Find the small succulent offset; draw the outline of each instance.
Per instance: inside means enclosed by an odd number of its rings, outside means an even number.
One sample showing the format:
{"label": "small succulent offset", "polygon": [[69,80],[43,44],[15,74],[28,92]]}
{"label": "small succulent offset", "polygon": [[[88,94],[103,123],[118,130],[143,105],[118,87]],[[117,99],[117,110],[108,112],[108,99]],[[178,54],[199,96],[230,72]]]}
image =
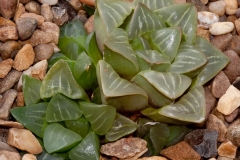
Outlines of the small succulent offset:
{"label": "small succulent offset", "polygon": [[[202,123],[205,118],[205,98],[203,86],[228,64],[229,60],[225,55],[204,38],[196,36],[197,24],[197,12],[195,6],[189,3],[181,4],[175,4],[173,0],[136,0],[132,2],[120,0],[97,0],[94,16],[94,31],[88,35],[80,21],[75,20],[62,26],[58,45],[62,53],[56,53],[48,60],[49,70],[43,81],[38,80],[26,75],[23,76],[23,92],[26,106],[12,109],[11,112],[14,117],[38,137],[44,148],[44,152],[38,155],[38,159],[70,159],[74,160],[85,159],[98,160],[100,156],[100,140],[105,143],[117,140],[131,133],[146,140],[148,144],[148,151],[145,155],[157,155],[163,147],[172,145],[181,140],[191,130],[184,126],[177,126],[192,123]],[[143,115],[136,123],[123,115],[139,110]]]}

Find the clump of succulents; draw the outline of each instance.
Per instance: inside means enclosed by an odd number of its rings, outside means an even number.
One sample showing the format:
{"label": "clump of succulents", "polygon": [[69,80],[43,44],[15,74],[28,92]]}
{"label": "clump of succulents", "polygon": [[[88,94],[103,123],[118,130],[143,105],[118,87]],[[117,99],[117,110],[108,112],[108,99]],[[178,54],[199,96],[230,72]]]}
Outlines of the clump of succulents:
{"label": "clump of succulents", "polygon": [[[144,138],[148,142],[149,152],[145,155],[157,155],[162,148],[176,143],[183,138],[186,133],[190,131],[186,126],[176,126],[179,124],[200,123],[204,121],[205,115],[205,99],[203,86],[228,64],[229,59],[204,38],[196,36],[197,24],[197,11],[193,4],[175,4],[173,0],[136,0],[132,2],[119,0],[97,0],[94,16],[94,31],[88,35],[80,21],[76,20],[68,23],[62,27],[59,42],[60,53],[54,54],[49,61],[49,70],[43,82],[26,75],[23,76],[23,86],[24,98],[26,106],[12,109],[11,112],[14,117],[37,136],[45,149],[38,159],[51,158],[79,160],[80,159],[99,159],[100,138],[105,142],[115,141],[122,137],[132,133],[136,136]],[[136,123],[121,114],[139,111],[145,116],[138,119]]]}

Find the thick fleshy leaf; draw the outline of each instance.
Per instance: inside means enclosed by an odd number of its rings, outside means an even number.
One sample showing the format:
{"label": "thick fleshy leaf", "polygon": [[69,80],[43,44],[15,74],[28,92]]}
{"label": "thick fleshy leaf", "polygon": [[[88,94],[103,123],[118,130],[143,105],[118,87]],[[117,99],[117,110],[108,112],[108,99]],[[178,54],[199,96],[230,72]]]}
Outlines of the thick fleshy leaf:
{"label": "thick fleshy leaf", "polygon": [[100,90],[101,94],[102,103],[104,104],[108,104],[113,106],[119,111],[125,112],[126,111],[130,111],[128,112],[144,109],[147,105],[148,98],[145,91],[139,87],[120,77],[106,61],[100,60],[97,67],[97,76]]}
{"label": "thick fleshy leaf", "polygon": [[81,136],[74,132],[68,129],[57,123],[52,123],[47,126],[44,132],[44,136],[43,139],[44,143],[44,147],[48,153],[59,152],[67,151],[76,145],[82,140]]}
{"label": "thick fleshy leaf", "polygon": [[52,58],[48,59],[48,70],[58,61],[61,59],[65,60],[69,60],[66,56],[59,52],[55,53],[50,57]]}
{"label": "thick fleshy leaf", "polygon": [[61,154],[55,153],[51,154],[47,153],[44,149],[43,152],[37,155],[36,156],[37,160],[65,160],[67,158],[66,155],[67,154]]}
{"label": "thick fleshy leaf", "polygon": [[122,114],[117,114],[114,122],[110,130],[109,131],[105,136],[105,138],[109,141],[115,141],[129,134],[134,132],[138,127],[138,125],[134,122],[128,118],[124,116],[120,115]]}
{"label": "thick fleshy leaf", "polygon": [[78,134],[83,138],[89,133],[91,127],[90,124],[86,119],[86,118],[82,116],[83,117],[81,117],[77,120],[71,120],[65,121],[65,126],[66,124],[67,128],[73,131]]}
{"label": "thick fleshy leaf", "polygon": [[41,103],[30,105],[26,107],[17,107],[10,110],[10,111],[12,115],[18,122],[22,123],[24,127],[25,127],[31,131],[38,136],[42,138],[43,138],[43,134],[45,129],[47,125],[47,123],[45,119],[46,111],[48,103],[44,102],[42,103]]}
{"label": "thick fleshy leaf", "polygon": [[175,4],[173,0],[135,0],[132,2],[136,5],[140,2],[147,6],[147,7],[153,11],[154,11],[161,8],[171,5]]}
{"label": "thick fleshy leaf", "polygon": [[97,87],[93,92],[91,98],[91,102],[97,104],[102,104],[101,97],[101,93],[99,87]]}
{"label": "thick fleshy leaf", "polygon": [[67,64],[64,60],[60,60],[54,64],[48,72],[44,79],[40,88],[40,96],[42,99],[46,99],[51,97],[58,93],[61,93],[66,96],[72,99],[77,99],[88,100],[88,97],[84,90],[80,87],[74,78],[70,69]]}
{"label": "thick fleshy leaf", "polygon": [[206,39],[199,36],[196,39],[196,43],[195,45],[206,55],[208,62],[206,66],[203,69],[198,75],[195,83],[198,85],[203,85],[206,83],[218,74],[229,62],[230,61],[228,57],[218,49],[215,47],[208,41]]}
{"label": "thick fleshy leaf", "polygon": [[178,4],[172,5],[156,10],[155,13],[162,17],[162,20],[172,27],[179,27],[182,29],[183,37],[186,41],[192,43],[192,45],[195,41],[197,28],[197,12],[196,8],[193,4],[189,3],[185,3],[181,4]]}
{"label": "thick fleshy leaf", "polygon": [[207,59],[205,55],[196,47],[191,44],[186,42],[182,42],[179,48],[178,53],[173,62],[167,70],[167,71],[182,74],[184,74],[190,77],[193,77],[197,75],[202,68],[207,62]]}
{"label": "thick fleshy leaf", "polygon": [[74,101],[61,94],[55,94],[51,99],[48,105],[46,112],[46,118],[47,122],[51,123],[52,122],[58,122],[68,120],[75,120],[81,117],[82,115],[82,113],[79,107],[78,103],[77,103]]}
{"label": "thick fleshy leaf", "polygon": [[61,27],[60,28],[60,35],[59,39],[58,46],[63,54],[70,59],[74,60],[77,58],[78,54],[85,50],[85,43],[87,36],[87,34],[83,25],[80,20],[74,20],[68,23],[67,23]]}
{"label": "thick fleshy leaf", "polygon": [[80,144],[79,144],[75,147],[69,152],[69,158],[72,160],[100,160],[100,141],[98,137],[94,132],[90,132],[81,142]]}
{"label": "thick fleshy leaf", "polygon": [[39,80],[24,74],[23,75],[23,87],[24,101],[26,105],[28,105],[35,104],[39,102],[41,98],[40,97],[40,87],[42,83],[43,82]]}
{"label": "thick fleshy leaf", "polygon": [[180,28],[176,27],[172,28],[166,28],[155,31],[150,33],[149,38],[150,36],[149,40],[152,47],[152,48],[169,57],[170,61],[172,62],[176,55],[181,41],[181,32]]}
{"label": "thick fleshy leaf", "polygon": [[114,121],[116,114],[116,109],[113,107],[109,105],[98,105],[93,103],[87,102],[79,102],[80,106],[80,107],[83,112],[84,117],[90,122],[92,130],[97,134],[100,135],[104,135],[108,132],[112,125]]}
{"label": "thick fleshy leaf", "polygon": [[144,38],[140,36],[138,36],[138,37],[134,39],[131,41],[130,40],[130,45],[131,45],[133,50],[135,51],[136,50],[150,50],[151,48],[151,47],[148,41]]}
{"label": "thick fleshy leaf", "polygon": [[139,118],[137,121],[138,127],[135,133],[137,134],[135,134],[137,137],[144,138],[142,137],[146,136],[147,133],[149,133],[150,129],[151,128],[155,125],[159,124],[159,122],[156,122],[152,120],[145,118]]}
{"label": "thick fleshy leaf", "polygon": [[161,17],[156,14],[148,8],[143,4],[139,2],[135,9],[130,21],[127,27],[127,31],[129,35],[129,39],[131,40],[135,39],[138,35],[142,35],[148,32],[154,31],[165,27],[164,21],[162,21]]}
{"label": "thick fleshy leaf", "polygon": [[111,65],[118,74],[123,77],[129,79],[133,77],[133,76],[137,74],[139,68],[137,59],[129,43],[128,39],[127,32],[122,29],[118,28],[113,31],[106,40],[105,43],[104,56],[104,60]]}

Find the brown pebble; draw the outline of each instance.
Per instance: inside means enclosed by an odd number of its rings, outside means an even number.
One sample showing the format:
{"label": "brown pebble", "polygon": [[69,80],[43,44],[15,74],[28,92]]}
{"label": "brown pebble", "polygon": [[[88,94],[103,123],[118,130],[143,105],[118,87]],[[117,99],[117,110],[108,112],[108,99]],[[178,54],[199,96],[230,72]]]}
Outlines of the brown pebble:
{"label": "brown pebble", "polygon": [[18,4],[18,0],[0,0],[0,13],[2,16],[3,17],[9,19],[13,17]]}
{"label": "brown pebble", "polygon": [[52,45],[48,44],[40,44],[34,47],[34,51],[36,56],[36,59],[39,61],[46,59],[49,59],[52,55],[54,51],[54,49]]}
{"label": "brown pebble", "polygon": [[43,16],[35,14],[36,13],[25,13],[20,16],[22,17],[26,17],[35,18],[37,20],[38,24],[38,26],[41,26],[44,21],[45,20]]}
{"label": "brown pebble", "polygon": [[88,19],[85,24],[84,27],[86,30],[88,34],[92,32],[94,28],[94,15],[93,15],[89,18]]}
{"label": "brown pebble", "polygon": [[209,41],[210,41],[210,34],[209,30],[203,29],[199,27],[197,29],[197,35],[205,38]]}
{"label": "brown pebble", "polygon": [[52,22],[53,20],[53,15],[51,11],[51,7],[47,4],[42,4],[41,7],[41,15],[45,18],[45,22]]}
{"label": "brown pebble", "polygon": [[33,34],[29,40],[31,45],[34,47],[37,45],[42,44],[46,44],[52,42],[53,42],[53,38],[55,38],[51,35],[53,34],[50,34],[47,32],[40,30],[36,29],[38,30],[35,30]]}
{"label": "brown pebble", "polygon": [[8,59],[6,60],[5,60],[1,62],[0,63],[0,78],[4,78],[6,75],[7,77],[7,75],[11,69],[13,65],[13,60],[12,59]]}
{"label": "brown pebble", "polygon": [[41,13],[41,5],[35,1],[32,1],[28,2],[25,6],[25,8],[28,12],[37,14],[38,15],[42,14]]}
{"label": "brown pebble", "polygon": [[218,151],[218,155],[225,157],[234,159],[236,156],[237,146],[234,145],[234,143],[233,145],[231,141],[227,141],[225,142],[224,142],[219,146]]}
{"label": "brown pebble", "polygon": [[25,13],[25,8],[22,3],[19,3],[19,4],[16,10],[14,17],[14,19],[15,23],[17,19],[21,17],[21,15]]}
{"label": "brown pebble", "polygon": [[17,28],[19,34],[19,38],[22,40],[26,40],[30,38],[37,27],[38,23],[36,19],[35,18],[27,17],[20,17],[22,18],[18,18],[16,22]]}
{"label": "brown pebble", "polygon": [[230,33],[225,34],[216,36],[212,39],[211,38],[211,43],[216,47],[220,49],[221,51],[225,51],[227,49],[228,45],[232,38],[232,34]]}
{"label": "brown pebble", "polygon": [[16,53],[21,49],[21,45],[17,42],[12,40],[10,41],[8,41],[4,43],[0,46],[0,54],[2,59],[4,60],[9,58],[13,58],[15,54]]}
{"label": "brown pebble", "polygon": [[19,79],[22,73],[13,69],[12,69],[5,78],[0,79],[0,94],[1,94],[6,91],[12,88],[14,85]]}
{"label": "brown pebble", "polygon": [[23,92],[18,92],[17,97],[17,106],[24,106],[24,97]]}
{"label": "brown pebble", "polygon": [[5,150],[0,150],[0,159],[3,160],[21,160],[21,157],[19,153],[7,151]]}
{"label": "brown pebble", "polygon": [[236,109],[229,115],[224,116],[226,121],[229,123],[232,123],[236,117],[237,117],[239,112],[239,108]]}

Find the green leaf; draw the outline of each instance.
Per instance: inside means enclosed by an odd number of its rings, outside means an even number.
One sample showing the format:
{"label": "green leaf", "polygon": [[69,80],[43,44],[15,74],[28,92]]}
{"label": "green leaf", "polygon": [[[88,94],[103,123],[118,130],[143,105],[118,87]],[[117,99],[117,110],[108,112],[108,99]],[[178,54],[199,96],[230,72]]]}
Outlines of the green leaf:
{"label": "green leaf", "polygon": [[219,73],[229,62],[230,61],[228,57],[204,38],[203,38],[199,36],[196,39],[196,43],[195,45],[206,55],[208,62],[206,66],[203,69],[198,75],[196,78],[195,83],[198,85],[203,85],[205,84]]}
{"label": "green leaf", "polygon": [[124,79],[120,78],[119,76],[108,63],[102,60],[100,60],[97,67],[97,77],[101,94],[102,103],[104,104],[108,104],[113,106],[119,111],[126,112],[130,112],[143,109],[147,106],[147,102],[148,100],[146,92],[144,90],[137,86]]}
{"label": "green leaf", "polygon": [[140,36],[138,36],[138,37],[134,39],[131,41],[130,40],[130,45],[131,45],[133,50],[135,51],[136,50],[150,50],[151,48],[151,47],[148,41],[144,38]]}
{"label": "green leaf", "polygon": [[80,109],[78,104],[74,101],[61,94],[55,94],[51,99],[48,105],[46,112],[46,118],[47,122],[51,123],[52,122],[58,122],[68,120],[75,120],[81,117],[82,115],[82,113]]}
{"label": "green leaf", "polygon": [[90,6],[85,4],[83,4],[84,11],[86,11],[88,16],[90,17],[90,16],[94,14],[95,8],[94,6]]}
{"label": "green leaf", "polygon": [[105,42],[104,56],[104,60],[111,65],[118,74],[123,77],[127,79],[129,79],[136,75],[139,69],[139,67],[137,59],[129,43],[127,33],[122,29],[118,28],[113,31],[108,37]]}
{"label": "green leaf", "polygon": [[17,107],[10,110],[10,111],[12,115],[18,122],[22,123],[24,127],[25,127],[31,131],[38,136],[42,138],[43,138],[43,134],[45,129],[47,125],[47,123],[45,119],[46,111],[48,103],[44,102],[43,103],[33,104],[26,107]]}
{"label": "green leaf", "polygon": [[47,153],[44,149],[43,152],[37,155],[36,156],[37,160],[66,160],[66,154],[62,153],[64,154],[56,154],[58,153],[51,154]]}
{"label": "green leaf", "polygon": [[43,136],[44,146],[45,148],[48,153],[58,152],[62,152],[66,151],[70,149],[76,145],[82,140],[81,136],[74,132],[70,130],[65,128],[61,125],[57,123],[52,123],[47,126],[44,132],[44,138]]}
{"label": "green leaf", "polygon": [[97,104],[102,104],[101,97],[101,93],[99,87],[97,87],[93,92],[91,98],[91,102]]}
{"label": "green leaf", "polygon": [[23,87],[24,101],[26,105],[28,105],[35,104],[39,102],[41,98],[40,97],[40,87],[42,83],[43,82],[39,80],[24,74],[23,75]]}
{"label": "green leaf", "polygon": [[87,32],[86,32],[84,27],[80,20],[74,20],[72,21],[67,23],[61,27],[60,28],[60,34],[58,46],[63,54],[67,57],[72,60],[74,60],[77,58],[78,54],[85,50],[85,45],[87,36]]}
{"label": "green leaf", "polygon": [[117,114],[111,129],[109,131],[105,136],[105,138],[109,141],[115,141],[121,138],[122,137],[123,137],[132,133],[138,128],[138,125],[134,122],[128,118],[124,116],[120,115],[122,114]]}
{"label": "green leaf", "polygon": [[94,132],[90,132],[81,142],[80,144],[79,144],[75,147],[69,152],[69,158],[72,160],[100,160],[100,142],[98,137]]}
{"label": "green leaf", "polygon": [[70,69],[67,64],[64,60],[58,60],[60,61],[56,62],[48,72],[45,77],[40,88],[40,96],[42,99],[46,99],[51,97],[58,93],[61,93],[66,96],[72,99],[77,99],[88,100],[88,97],[84,90],[78,85],[73,76]]}
{"label": "green leaf", "polygon": [[171,5],[175,4],[173,0],[135,0],[132,2],[136,5],[139,3],[143,3],[145,5],[150,9],[153,11],[154,11],[161,8]]}
{"label": "green leaf", "polygon": [[150,157],[155,155],[155,151],[152,141],[150,137],[150,133],[147,133],[144,137],[143,139],[146,141],[147,141],[147,148],[148,148],[147,152],[145,152],[143,156]]}
{"label": "green leaf", "polygon": [[143,138],[143,137],[147,135],[148,132],[149,134],[150,128],[151,128],[155,125],[160,123],[158,122],[156,122],[152,120],[145,118],[139,118],[137,121],[138,127],[135,133],[137,137]]}
{"label": "green leaf", "polygon": [[68,129],[69,129],[80,135],[82,138],[86,137],[86,136],[89,132],[91,127],[89,122],[82,116],[83,117],[81,117],[77,120],[71,120],[65,121],[65,123]]}
{"label": "green leaf", "polygon": [[59,52],[55,53],[50,57],[52,58],[48,59],[48,69],[50,69],[55,63],[61,59],[65,60],[69,60],[66,56]]}
{"label": "green leaf", "polygon": [[185,3],[181,4],[178,4],[172,5],[156,10],[155,13],[162,17],[162,20],[167,23],[167,25],[171,26],[172,27],[179,27],[182,29],[183,37],[186,41],[193,44],[195,42],[197,27],[197,12],[196,8],[193,4],[189,3]]}
{"label": "green leaf", "polygon": [[80,107],[83,112],[84,117],[90,122],[92,130],[97,134],[100,135],[104,135],[108,132],[112,125],[114,121],[116,114],[116,110],[114,107],[107,105],[98,105],[93,103],[80,101],[80,103],[79,101]]}

